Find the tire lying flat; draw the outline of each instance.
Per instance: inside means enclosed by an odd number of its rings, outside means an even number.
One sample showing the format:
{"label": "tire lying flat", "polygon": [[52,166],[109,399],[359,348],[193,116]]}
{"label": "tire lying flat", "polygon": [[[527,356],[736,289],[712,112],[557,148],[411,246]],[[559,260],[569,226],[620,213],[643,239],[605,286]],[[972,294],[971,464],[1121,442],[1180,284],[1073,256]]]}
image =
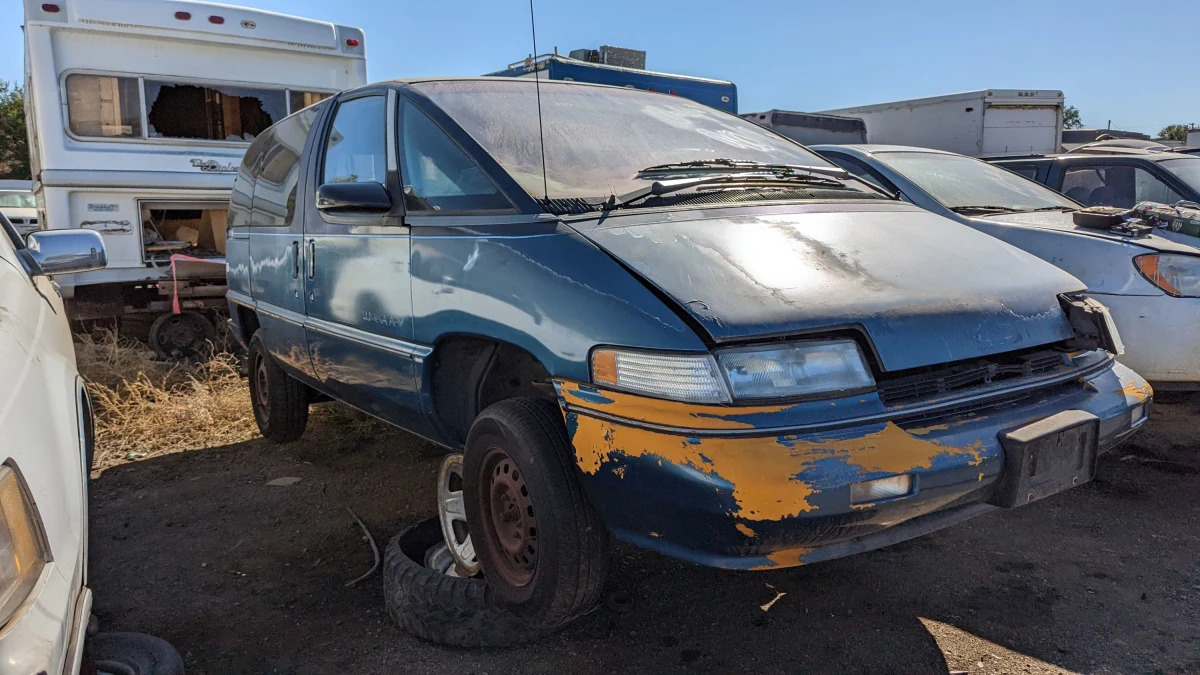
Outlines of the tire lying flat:
{"label": "tire lying flat", "polygon": [[385,603],[391,617],[403,629],[419,637],[440,644],[462,647],[501,647],[532,640],[558,627],[558,623],[546,623],[536,618],[521,617],[496,603],[485,581],[480,578],[458,578],[427,567],[424,562],[429,549],[444,543],[441,525],[436,517],[414,525],[393,538],[385,553],[383,576]]}
{"label": "tire lying flat", "polygon": [[101,632],[85,640],[85,664],[90,664],[100,675],[183,675],[185,671],[181,657],[171,644],[161,639],[147,634],[127,632]]}

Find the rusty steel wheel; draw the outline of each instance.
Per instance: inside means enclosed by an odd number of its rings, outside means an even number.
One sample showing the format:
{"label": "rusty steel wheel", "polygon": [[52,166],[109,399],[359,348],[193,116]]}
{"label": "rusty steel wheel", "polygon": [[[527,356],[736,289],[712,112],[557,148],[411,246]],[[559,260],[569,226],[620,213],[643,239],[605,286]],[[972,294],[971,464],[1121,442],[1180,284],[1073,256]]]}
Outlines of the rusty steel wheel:
{"label": "rusty steel wheel", "polygon": [[483,507],[485,531],[481,534],[496,556],[496,569],[488,570],[492,574],[499,575],[505,583],[518,587],[527,585],[533,578],[538,560],[537,517],[525,479],[511,457],[500,447],[490,446],[482,459],[483,473],[486,477],[480,484],[479,504]]}
{"label": "rusty steel wheel", "polygon": [[520,397],[493,403],[477,416],[466,438],[463,461],[463,480],[466,516],[485,582],[496,601],[515,614],[548,626],[560,625],[587,611],[598,601],[607,565],[608,532],[583,491],[561,410],[553,401]]}

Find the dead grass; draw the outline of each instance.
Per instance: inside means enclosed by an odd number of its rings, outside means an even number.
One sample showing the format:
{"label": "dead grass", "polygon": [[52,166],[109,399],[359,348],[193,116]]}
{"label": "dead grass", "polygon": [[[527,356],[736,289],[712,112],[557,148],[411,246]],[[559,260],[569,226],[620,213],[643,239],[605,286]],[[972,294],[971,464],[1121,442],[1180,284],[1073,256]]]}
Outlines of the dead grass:
{"label": "dead grass", "polygon": [[[122,338],[112,331],[100,331],[93,334],[76,334],[75,343],[78,367],[94,400],[97,448],[94,469],[99,471],[131,461],[165,454],[223,446],[260,438],[251,407],[247,381],[239,375],[239,357],[223,351],[204,363],[169,363],[158,360],[151,350],[138,341]],[[335,402],[314,406],[303,444],[312,452],[335,454],[359,447],[365,441],[389,437],[401,433],[383,423]]]}
{"label": "dead grass", "polygon": [[143,457],[241,442],[258,437],[245,380],[239,376],[237,357],[227,353],[216,354],[209,362],[193,364],[172,364],[158,361],[149,349],[137,342],[121,338],[112,332],[103,332],[96,336],[76,335],[76,351],[79,370],[86,381],[95,405],[97,448],[95,468],[100,469]]}

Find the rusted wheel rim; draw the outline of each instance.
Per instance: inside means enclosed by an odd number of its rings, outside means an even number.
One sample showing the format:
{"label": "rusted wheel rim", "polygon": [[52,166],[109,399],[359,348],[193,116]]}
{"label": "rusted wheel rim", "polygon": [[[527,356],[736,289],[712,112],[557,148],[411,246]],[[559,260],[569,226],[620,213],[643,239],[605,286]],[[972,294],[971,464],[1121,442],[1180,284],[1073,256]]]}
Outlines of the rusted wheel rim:
{"label": "rusted wheel rim", "polygon": [[501,448],[493,447],[488,450],[483,463],[486,470],[486,500],[489,516],[483,521],[491,526],[487,534],[495,545],[497,569],[487,571],[498,575],[507,583],[514,586],[524,586],[532,580],[536,568],[538,553],[537,526],[535,511],[525,480],[514,462]]}
{"label": "rusted wheel rim", "polygon": [[264,358],[260,356],[257,360],[257,366],[255,370],[255,392],[256,402],[264,418],[269,415],[269,381],[266,362]]}

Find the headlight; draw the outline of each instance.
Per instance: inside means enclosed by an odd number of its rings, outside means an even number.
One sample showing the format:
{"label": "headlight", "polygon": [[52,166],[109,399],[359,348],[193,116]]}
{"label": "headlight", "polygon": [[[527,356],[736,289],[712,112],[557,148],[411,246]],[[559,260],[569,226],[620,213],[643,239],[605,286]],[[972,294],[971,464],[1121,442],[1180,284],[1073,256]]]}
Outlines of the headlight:
{"label": "headlight", "polygon": [[873,388],[874,380],[856,343],[848,340],[812,341],[721,350],[715,356],[708,354],[685,355],[606,349],[594,350],[591,361],[593,383],[674,400],[703,403],[727,403],[737,400],[756,400],[807,396]]}
{"label": "headlight", "polygon": [[1180,254],[1148,254],[1135,257],[1134,262],[1139,271],[1153,284],[1170,295],[1178,297],[1200,297],[1200,257]]}
{"label": "headlight", "polygon": [[593,382],[628,391],[644,393],[659,397],[689,402],[712,403],[730,402],[729,395],[712,356],[708,354],[689,355],[661,354],[610,349],[600,349],[593,352],[591,360]]}
{"label": "headlight", "polygon": [[725,350],[717,354],[734,399],[760,399],[808,396],[827,393],[868,389],[874,386],[874,380],[856,343],[848,340],[803,342],[769,347],[754,347]]}
{"label": "headlight", "polygon": [[10,466],[0,466],[0,626],[4,625],[16,610],[25,600],[40,575],[46,559],[45,548],[39,527],[35,523],[33,511],[15,471]]}

